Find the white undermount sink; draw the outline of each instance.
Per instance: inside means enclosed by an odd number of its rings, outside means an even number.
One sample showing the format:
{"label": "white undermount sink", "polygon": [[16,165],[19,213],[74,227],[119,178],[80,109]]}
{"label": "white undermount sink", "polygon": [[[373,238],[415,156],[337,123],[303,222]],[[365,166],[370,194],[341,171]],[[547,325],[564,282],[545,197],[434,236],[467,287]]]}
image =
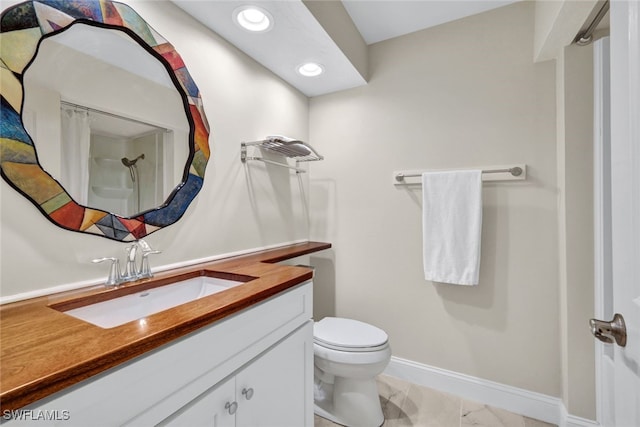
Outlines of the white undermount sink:
{"label": "white undermount sink", "polygon": [[242,284],[247,281],[230,280],[222,278],[205,276],[198,276],[161,286],[72,309],[63,312],[66,314],[104,328],[112,328],[138,319],[142,319],[153,314],[211,295]]}

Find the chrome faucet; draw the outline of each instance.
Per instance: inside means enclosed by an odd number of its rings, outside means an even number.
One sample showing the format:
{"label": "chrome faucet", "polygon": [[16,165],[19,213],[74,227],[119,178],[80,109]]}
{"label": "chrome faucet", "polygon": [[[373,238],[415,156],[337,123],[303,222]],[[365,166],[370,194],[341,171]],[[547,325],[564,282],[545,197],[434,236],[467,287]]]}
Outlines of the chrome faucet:
{"label": "chrome faucet", "polygon": [[124,282],[122,274],[121,275],[119,260],[114,257],[105,257],[105,258],[92,259],[92,263],[100,263],[106,261],[111,261],[111,264],[108,277],[105,285],[111,287],[115,287]]}
{"label": "chrome faucet", "polygon": [[[152,249],[148,243],[141,239],[125,249],[127,254],[124,274],[121,273],[119,260],[114,257],[110,257],[100,258],[92,260],[93,263],[99,263],[105,261],[111,261],[109,275],[105,284],[108,286],[117,286],[123,283],[137,280],[141,278],[148,278],[153,277],[148,259],[148,255],[160,253],[161,251]],[[138,250],[142,253],[140,266],[138,269],[137,260]]]}
{"label": "chrome faucet", "polygon": [[134,242],[133,244],[125,249],[127,253],[127,258],[125,270],[123,279],[126,281],[133,281],[137,280],[138,276],[138,271],[136,262],[137,256],[138,246],[139,248],[138,242]]}
{"label": "chrome faucet", "polygon": [[153,250],[147,242],[141,239],[138,242],[140,249],[141,247],[142,255],[140,269],[138,272],[138,277],[142,278],[146,278],[153,277],[150,267],[148,256],[152,254],[157,254],[162,252],[158,250]]}

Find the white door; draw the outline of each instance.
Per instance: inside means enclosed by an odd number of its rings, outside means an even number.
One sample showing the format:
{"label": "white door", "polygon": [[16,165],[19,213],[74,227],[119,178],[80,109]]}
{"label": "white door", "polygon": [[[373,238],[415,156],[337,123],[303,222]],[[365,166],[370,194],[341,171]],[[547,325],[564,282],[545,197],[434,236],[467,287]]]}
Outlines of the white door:
{"label": "white door", "polygon": [[611,5],[611,58],[611,150],[610,154],[611,192],[610,215],[611,235],[611,286],[604,282],[603,314],[619,313],[623,317],[626,328],[626,342],[624,346],[614,343],[602,345],[600,384],[601,402],[599,420],[604,426],[621,427],[640,427],[640,1],[612,0]]}

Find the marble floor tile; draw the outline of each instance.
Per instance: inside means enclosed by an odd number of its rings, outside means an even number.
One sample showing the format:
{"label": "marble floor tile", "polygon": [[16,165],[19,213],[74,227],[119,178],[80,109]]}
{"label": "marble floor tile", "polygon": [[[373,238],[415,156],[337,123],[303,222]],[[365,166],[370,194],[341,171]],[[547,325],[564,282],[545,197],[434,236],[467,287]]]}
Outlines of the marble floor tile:
{"label": "marble floor tile", "polygon": [[461,410],[461,426],[470,426],[503,427],[525,427],[524,417],[501,409],[495,408],[479,403],[467,401],[462,401]]}
{"label": "marble floor tile", "polygon": [[314,414],[314,427],[332,427],[339,426],[339,425],[330,421],[319,416]]}
{"label": "marble floor tile", "polygon": [[377,379],[378,388],[382,410],[385,417],[384,427],[407,425],[403,423],[408,419],[402,408],[408,392],[410,384],[404,381],[384,375],[380,375]]}
{"label": "marble floor tile", "polygon": [[[383,427],[463,427],[467,426],[488,427],[555,427],[554,425],[522,416],[500,409],[474,402],[462,400],[461,398],[420,386],[392,377],[381,375],[377,378],[378,391],[385,420]],[[315,415],[315,427],[339,427],[339,425]]]}
{"label": "marble floor tile", "polygon": [[526,417],[524,417],[524,421],[525,427],[558,427],[554,424],[547,423],[539,420],[538,420]]}
{"label": "marble floor tile", "polygon": [[[389,422],[388,427],[409,427],[413,426],[428,427],[460,427],[460,415],[461,399],[444,393],[412,384],[410,385],[400,410],[404,416],[398,420],[398,423]],[[383,425],[387,427],[387,423]]]}

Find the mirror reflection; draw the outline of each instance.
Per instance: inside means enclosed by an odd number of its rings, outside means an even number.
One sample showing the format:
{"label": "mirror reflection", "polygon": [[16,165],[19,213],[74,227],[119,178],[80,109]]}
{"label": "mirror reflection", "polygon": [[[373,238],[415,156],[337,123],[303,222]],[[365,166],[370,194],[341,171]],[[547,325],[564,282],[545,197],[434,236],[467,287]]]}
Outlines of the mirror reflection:
{"label": "mirror reflection", "polygon": [[189,155],[189,125],[181,98],[164,66],[125,33],[77,23],[67,30],[42,41],[36,57],[24,74],[24,103],[22,115],[25,128],[36,142],[39,162],[43,168],[59,181],[72,198],[82,205],[111,212],[124,217],[132,217],[162,205],[183,179]]}

